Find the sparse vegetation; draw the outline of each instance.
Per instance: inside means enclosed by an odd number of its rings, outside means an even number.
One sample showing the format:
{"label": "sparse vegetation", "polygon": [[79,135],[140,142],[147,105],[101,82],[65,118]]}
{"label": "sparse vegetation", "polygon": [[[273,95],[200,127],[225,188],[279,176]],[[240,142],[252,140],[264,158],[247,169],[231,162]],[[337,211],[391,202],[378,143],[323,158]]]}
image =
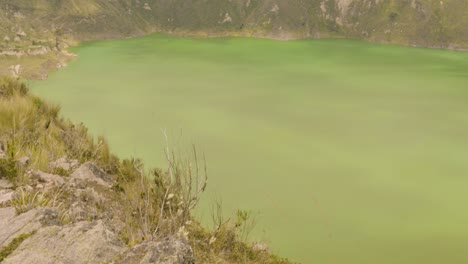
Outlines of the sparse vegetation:
{"label": "sparse vegetation", "polygon": [[3,247],[0,251],[0,262],[1,262],[7,257],[17,248],[21,245],[22,242],[34,234],[34,232],[30,232],[32,233],[26,233],[22,234],[19,236],[14,238],[7,246]]}
{"label": "sparse vegetation", "polygon": [[[167,143],[166,154],[169,167],[166,171],[157,169],[145,170],[143,163],[137,159],[120,160],[111,154],[105,140],[99,137],[96,143],[83,125],[75,125],[59,117],[60,106],[52,105],[28,93],[27,87],[15,80],[5,78],[0,81],[0,132],[4,146],[4,158],[0,160],[0,175],[16,183],[18,192],[10,203],[19,215],[36,207],[52,207],[57,212],[59,223],[66,224],[82,219],[91,221],[109,212],[125,224],[118,235],[127,245],[132,246],[142,241],[149,241],[173,235],[182,236],[189,240],[198,262],[205,263],[288,263],[265,251],[254,251],[247,240],[247,233],[251,227],[250,214],[244,211],[239,211],[234,222],[224,221],[219,213],[220,222],[213,231],[207,230],[194,220],[191,215],[207,185],[207,166],[204,158],[193,145],[188,156],[174,150]],[[39,170],[67,177],[70,172],[51,167],[50,163],[65,155],[83,163],[91,161],[97,164],[110,175],[115,175],[115,183],[110,191],[99,194],[89,188],[82,189],[75,198],[63,188],[35,189],[28,185],[32,180],[31,171]],[[71,204],[78,201],[87,206],[89,214],[77,215],[69,209]],[[8,256],[22,240],[15,240],[15,244],[2,251],[3,257]],[[18,159],[24,156],[30,157],[29,163],[20,165]],[[108,196],[105,200],[101,195]],[[104,200],[110,201],[105,205]]]}
{"label": "sparse vegetation", "polygon": [[9,78],[0,78],[0,142],[5,149],[7,158],[1,161],[0,168],[3,176],[14,177],[18,172],[18,167],[15,161],[24,156],[30,157],[30,168],[37,169],[48,172],[52,172],[49,163],[61,157],[65,156],[85,162],[92,160],[98,162],[102,167],[107,168],[117,159],[110,155],[107,143],[102,138],[96,142],[88,135],[87,130],[83,125],[75,125],[70,122],[60,118],[58,114],[60,110],[59,106],[45,102],[41,99],[32,95],[26,95],[28,90],[24,84]]}
{"label": "sparse vegetation", "polygon": [[12,144],[11,146],[7,146],[8,151],[7,152],[4,159],[0,159],[0,176],[9,180],[15,180],[18,176],[18,172],[17,163],[15,159],[14,158],[14,149]]}
{"label": "sparse vegetation", "polygon": [[11,202],[12,206],[15,207],[17,213],[19,214],[24,213],[34,208],[47,206],[51,205],[52,199],[49,193],[41,191],[26,190],[22,187],[20,187],[16,196]]}

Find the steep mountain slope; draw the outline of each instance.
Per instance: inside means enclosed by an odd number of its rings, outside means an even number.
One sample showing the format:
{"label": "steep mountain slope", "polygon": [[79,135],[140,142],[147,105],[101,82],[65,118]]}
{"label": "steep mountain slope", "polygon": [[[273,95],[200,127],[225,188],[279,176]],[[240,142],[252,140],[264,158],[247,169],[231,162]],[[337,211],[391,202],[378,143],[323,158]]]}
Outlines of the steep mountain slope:
{"label": "steep mountain slope", "polygon": [[[43,55],[50,52],[57,52],[78,41],[134,36],[158,31],[186,35],[209,36],[247,36],[268,37],[282,39],[317,37],[341,37],[356,38],[379,42],[442,48],[468,49],[468,1],[454,0],[280,0],[52,0],[3,0],[0,4],[0,54],[22,56],[16,52],[22,51],[27,55]],[[60,65],[67,59],[61,59],[47,64]]]}
{"label": "steep mountain slope", "polygon": [[0,16],[1,29],[0,33],[12,40],[21,31],[36,37],[47,36],[54,36],[58,29],[80,40],[121,36],[129,36],[159,30],[181,32],[189,31],[216,34],[250,35],[280,38],[334,36],[341,36],[424,46],[466,48],[468,40],[468,2],[456,0],[435,1],[431,0],[292,0],[288,1],[272,0],[131,0],[73,0],[69,1],[59,0],[50,1],[44,0],[5,0],[0,6],[2,12]]}

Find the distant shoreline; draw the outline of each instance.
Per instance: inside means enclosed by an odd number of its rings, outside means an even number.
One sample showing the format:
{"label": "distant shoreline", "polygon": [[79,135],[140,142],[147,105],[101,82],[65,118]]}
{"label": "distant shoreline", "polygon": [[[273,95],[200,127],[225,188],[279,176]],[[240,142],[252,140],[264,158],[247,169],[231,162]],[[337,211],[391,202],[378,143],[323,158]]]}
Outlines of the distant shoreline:
{"label": "distant shoreline", "polygon": [[[307,40],[342,39],[359,41],[383,45],[390,45],[413,48],[431,49],[464,52],[468,52],[468,48],[462,48],[450,46],[446,47],[442,46],[429,46],[405,43],[399,43],[395,41],[372,40],[324,34],[320,36],[305,36],[299,33],[282,34],[281,36],[264,32],[255,32],[251,33],[243,32],[233,32],[235,31],[221,33],[217,32],[175,30],[177,31],[158,30],[154,31],[130,36],[100,37],[92,38],[79,41],[73,40],[68,42],[73,43],[65,49],[60,51],[51,51],[47,54],[31,55],[20,50],[13,54],[6,53],[0,54],[0,58],[5,57],[8,59],[7,65],[0,62],[0,76],[4,75],[17,78],[19,77],[32,80],[44,80],[48,78],[48,74],[61,68],[66,67],[68,63],[78,56],[69,50],[73,48],[88,42],[138,38],[158,34],[177,37],[196,38],[247,38],[268,39],[278,41],[294,41]],[[35,65],[35,68],[28,65],[30,61],[38,60],[39,65]],[[20,56],[14,55],[17,53],[22,55]],[[14,69],[20,69],[19,71]]]}

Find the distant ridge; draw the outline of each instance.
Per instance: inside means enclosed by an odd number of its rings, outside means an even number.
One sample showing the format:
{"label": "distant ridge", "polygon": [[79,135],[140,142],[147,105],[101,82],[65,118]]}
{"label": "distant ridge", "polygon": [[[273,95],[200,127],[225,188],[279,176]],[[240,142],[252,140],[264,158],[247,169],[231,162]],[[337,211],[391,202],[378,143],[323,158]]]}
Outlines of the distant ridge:
{"label": "distant ridge", "polygon": [[[44,55],[49,52],[57,52],[80,41],[116,38],[135,36],[156,32],[196,36],[248,36],[281,39],[343,37],[377,42],[413,46],[467,50],[468,43],[468,1],[460,0],[294,0],[69,0],[3,0],[0,4],[0,56]],[[67,59],[53,60],[53,66],[64,64]]]}

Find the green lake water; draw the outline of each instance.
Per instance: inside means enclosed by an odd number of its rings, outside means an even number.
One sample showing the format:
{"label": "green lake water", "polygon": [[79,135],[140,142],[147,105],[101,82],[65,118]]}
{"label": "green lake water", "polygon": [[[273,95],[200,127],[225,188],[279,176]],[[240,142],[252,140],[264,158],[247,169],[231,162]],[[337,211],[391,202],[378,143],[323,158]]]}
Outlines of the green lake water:
{"label": "green lake water", "polygon": [[33,83],[33,92],[62,105],[62,115],[76,122],[84,122],[93,134],[106,136],[113,151],[122,157],[140,156],[151,166],[164,167],[164,138],[160,129],[167,129],[171,144],[188,147],[194,142],[206,155],[209,172],[208,190],[197,212],[207,225],[213,200],[221,198],[226,215],[233,215],[237,208],[253,211],[257,226],[251,238],[266,240],[274,252],[301,263],[412,264],[468,263],[468,53],[389,46],[346,40],[308,40],[281,42],[272,40],[239,38],[194,39],[155,35],[141,38],[87,43],[75,48],[78,58],[67,67],[51,75],[49,80]]}

